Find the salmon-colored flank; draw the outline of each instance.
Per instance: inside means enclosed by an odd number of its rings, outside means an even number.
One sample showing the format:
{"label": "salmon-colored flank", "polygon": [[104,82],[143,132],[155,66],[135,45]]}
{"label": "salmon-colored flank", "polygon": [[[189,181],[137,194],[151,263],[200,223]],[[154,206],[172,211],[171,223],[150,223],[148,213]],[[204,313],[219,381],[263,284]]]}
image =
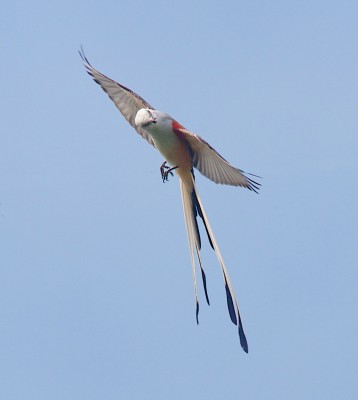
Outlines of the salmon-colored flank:
{"label": "salmon-colored flank", "polygon": [[175,133],[182,139],[185,139],[185,133],[182,131],[185,131],[185,129],[181,124],[174,120],[172,122],[172,128]]}

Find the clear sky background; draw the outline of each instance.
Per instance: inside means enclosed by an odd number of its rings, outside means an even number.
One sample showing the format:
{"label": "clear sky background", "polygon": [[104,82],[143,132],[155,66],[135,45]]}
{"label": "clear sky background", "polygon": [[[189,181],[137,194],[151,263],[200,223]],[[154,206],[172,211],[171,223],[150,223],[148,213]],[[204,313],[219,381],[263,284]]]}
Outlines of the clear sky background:
{"label": "clear sky background", "polygon": [[[5,1],[0,15],[1,74],[0,167],[0,398],[5,400],[152,399],[357,399],[358,331],[357,258],[358,228],[357,152],[358,146],[358,3],[354,1],[158,1],[35,1]],[[245,189],[216,185],[196,173],[199,191],[236,289],[250,350],[248,355],[242,351],[236,329],[228,317],[224,287],[217,259],[203,237],[203,256],[212,306],[207,306],[200,286],[200,325],[196,325],[191,269],[177,177],[163,185],[158,171],[163,158],[129,126],[108,98],[86,74],[77,51],[82,44],[94,67],[141,94],[146,100],[204,138],[235,166],[263,177],[259,196]]]}

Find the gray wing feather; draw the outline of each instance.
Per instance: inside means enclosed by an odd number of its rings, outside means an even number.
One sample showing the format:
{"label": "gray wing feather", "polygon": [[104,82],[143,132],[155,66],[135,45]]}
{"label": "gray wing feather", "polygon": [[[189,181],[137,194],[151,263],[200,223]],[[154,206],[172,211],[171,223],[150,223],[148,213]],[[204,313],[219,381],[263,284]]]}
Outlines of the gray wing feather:
{"label": "gray wing feather", "polygon": [[[226,160],[201,137],[192,133],[184,128],[179,128],[179,132],[178,132],[189,145],[192,153],[193,166],[199,170],[204,176],[218,184],[223,184],[235,186],[241,186],[258,193],[260,184],[246,176],[243,170],[234,167]],[[254,176],[259,177],[255,175],[251,175]]]}
{"label": "gray wing feather", "polygon": [[154,146],[154,143],[150,136],[146,131],[135,125],[135,117],[138,110],[142,108],[146,108],[155,109],[141,97],[133,91],[111,79],[95,69],[92,66],[85,55],[82,48],[79,52],[87,72],[101,88],[105,91],[124,117],[137,132],[152,145]]}

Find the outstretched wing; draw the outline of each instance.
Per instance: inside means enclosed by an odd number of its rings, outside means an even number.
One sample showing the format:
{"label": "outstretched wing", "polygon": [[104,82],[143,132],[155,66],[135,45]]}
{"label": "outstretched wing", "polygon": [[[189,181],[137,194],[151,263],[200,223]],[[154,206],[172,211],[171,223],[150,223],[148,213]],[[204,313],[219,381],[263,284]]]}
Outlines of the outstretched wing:
{"label": "outstretched wing", "polygon": [[[181,138],[187,142],[192,152],[192,156],[193,166],[199,170],[204,176],[218,184],[223,184],[235,186],[242,186],[257,193],[259,189],[260,183],[256,182],[245,175],[244,171],[234,167],[227,161],[201,137],[192,133],[176,122],[173,122],[173,129]],[[255,175],[251,175],[254,176],[259,177]]]}
{"label": "outstretched wing", "polygon": [[138,110],[142,108],[147,108],[154,109],[153,107],[137,94],[126,87],[114,81],[92,67],[92,66],[85,55],[82,48],[79,52],[86,68],[87,72],[101,88],[105,91],[124,117],[137,132],[152,145],[154,146],[154,143],[150,136],[146,131],[135,125],[135,117]]}

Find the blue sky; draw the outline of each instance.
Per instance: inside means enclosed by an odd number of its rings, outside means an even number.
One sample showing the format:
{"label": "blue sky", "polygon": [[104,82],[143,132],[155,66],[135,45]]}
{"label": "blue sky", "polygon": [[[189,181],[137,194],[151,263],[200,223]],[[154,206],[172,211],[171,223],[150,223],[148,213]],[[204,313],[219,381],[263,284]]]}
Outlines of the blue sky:
{"label": "blue sky", "polygon": [[[356,371],[358,359],[357,233],[358,63],[358,6],[356,1],[230,1],[132,2],[59,1],[47,2],[10,1],[3,5],[0,28],[2,95],[0,126],[0,398],[5,399],[201,399],[357,399]],[[242,189],[217,185],[196,174],[199,191],[236,289],[250,350],[248,356],[241,350],[236,330],[228,318],[223,282],[215,256],[206,242],[203,248],[211,306],[207,308],[201,287],[200,325],[196,325],[190,262],[177,177],[163,185],[158,170],[163,159],[126,122],[106,96],[85,73],[77,52],[81,43],[94,67],[139,93],[152,105],[174,116],[181,124],[202,136],[235,166],[264,177],[260,195]]]}

